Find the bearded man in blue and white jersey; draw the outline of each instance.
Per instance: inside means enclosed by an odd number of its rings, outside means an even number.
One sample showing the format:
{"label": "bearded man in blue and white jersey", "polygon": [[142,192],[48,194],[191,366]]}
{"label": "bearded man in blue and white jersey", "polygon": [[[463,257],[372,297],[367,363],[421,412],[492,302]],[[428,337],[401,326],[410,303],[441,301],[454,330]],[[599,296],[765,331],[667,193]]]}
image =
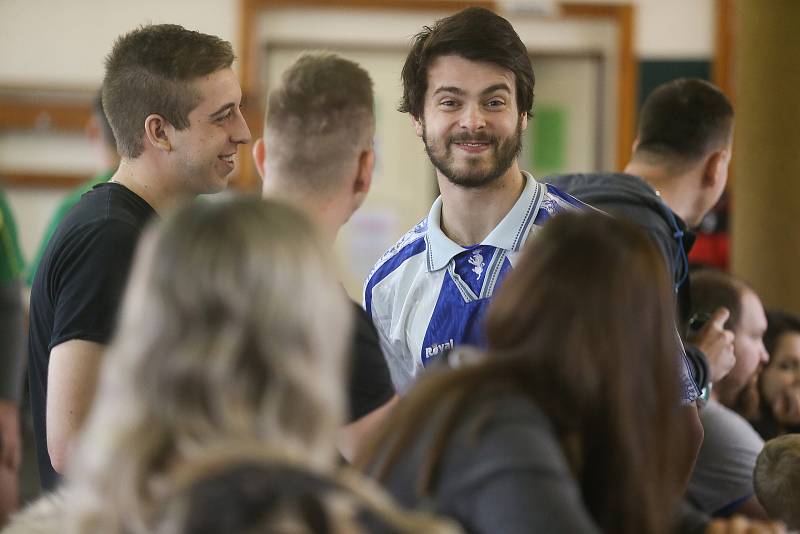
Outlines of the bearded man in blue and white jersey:
{"label": "bearded man in blue and white jersey", "polygon": [[435,169],[441,195],[434,203],[427,217],[411,230],[379,260],[365,285],[365,306],[378,331],[396,389],[402,394],[409,388],[417,374],[440,353],[461,344],[482,345],[483,337],[482,319],[496,287],[512,267],[519,251],[536,228],[557,212],[582,207],[582,203],[550,186],[538,183],[518,166],[522,132],[527,126],[533,104],[534,75],[527,49],[508,21],[485,8],[469,8],[423,29],[416,37],[402,71],[404,92],[399,111],[408,113]]}

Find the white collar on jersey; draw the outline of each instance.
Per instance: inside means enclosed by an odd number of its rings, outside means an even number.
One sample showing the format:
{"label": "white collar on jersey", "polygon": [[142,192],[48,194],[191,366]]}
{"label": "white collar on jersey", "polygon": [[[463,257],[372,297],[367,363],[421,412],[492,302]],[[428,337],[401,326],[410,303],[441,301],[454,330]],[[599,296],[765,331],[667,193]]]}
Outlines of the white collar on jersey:
{"label": "white collar on jersey", "polygon": [[[530,226],[535,219],[546,193],[546,186],[537,182],[530,173],[522,171],[526,184],[520,196],[512,208],[501,221],[480,244],[487,245],[511,251],[518,251],[524,243],[528,235]],[[440,196],[434,201],[427,218],[426,246],[427,250],[427,263],[428,271],[435,271],[446,267],[452,258],[466,249],[452,241],[442,232],[440,223],[441,217],[442,201]]]}

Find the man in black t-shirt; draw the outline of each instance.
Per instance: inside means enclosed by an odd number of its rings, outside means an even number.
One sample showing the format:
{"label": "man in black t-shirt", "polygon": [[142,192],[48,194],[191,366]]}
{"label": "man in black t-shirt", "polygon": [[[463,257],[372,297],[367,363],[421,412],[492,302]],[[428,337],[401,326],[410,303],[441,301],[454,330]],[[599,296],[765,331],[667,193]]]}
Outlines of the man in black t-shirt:
{"label": "man in black t-shirt", "polygon": [[[374,163],[373,139],[375,127],[372,82],[368,74],[355,63],[332,54],[317,53],[304,55],[284,72],[281,84],[269,95],[263,138],[254,144],[254,158],[263,182],[264,195],[284,198],[302,209],[318,222],[332,243],[341,227],[360,206],[370,188]],[[349,384],[350,422],[342,431],[339,451],[348,459],[352,459],[364,438],[387,413],[395,396],[389,372],[372,322],[361,307],[354,303],[356,318]]]}
{"label": "man in black t-shirt", "polygon": [[216,37],[188,30],[176,25],[153,25],[141,27],[119,38],[107,59],[102,97],[103,107],[116,138],[121,164],[109,183],[100,184],[84,195],[59,225],[46,248],[32,286],[30,315],[29,378],[35,437],[42,489],[52,490],[66,466],[69,447],[89,410],[104,349],[109,341],[139,235],[149,219],[178,202],[223,189],[234,166],[238,146],[251,140],[249,131],[240,112],[241,88],[231,67],[234,57],[231,44]]}

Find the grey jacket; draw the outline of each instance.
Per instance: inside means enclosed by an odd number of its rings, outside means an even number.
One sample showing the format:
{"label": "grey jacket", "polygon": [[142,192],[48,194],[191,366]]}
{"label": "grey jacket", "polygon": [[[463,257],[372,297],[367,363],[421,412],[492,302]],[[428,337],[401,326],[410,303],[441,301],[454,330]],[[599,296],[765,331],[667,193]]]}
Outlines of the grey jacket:
{"label": "grey jacket", "polygon": [[[670,209],[654,188],[640,177],[623,173],[598,173],[594,174],[570,174],[549,176],[544,181],[611,215],[628,221],[638,226],[649,235],[663,256],[668,274],[676,291],[678,316],[677,323],[679,331],[683,331],[692,311],[690,282],[688,275],[688,254],[695,241],[695,235],[681,218]],[[694,345],[683,343],[698,389],[704,389],[708,379],[708,364],[704,354]]]}

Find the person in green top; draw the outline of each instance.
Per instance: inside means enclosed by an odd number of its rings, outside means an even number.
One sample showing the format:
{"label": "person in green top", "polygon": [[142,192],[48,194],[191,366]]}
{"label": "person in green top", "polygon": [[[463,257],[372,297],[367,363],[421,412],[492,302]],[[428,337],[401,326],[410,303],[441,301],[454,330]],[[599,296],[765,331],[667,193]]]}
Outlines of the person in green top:
{"label": "person in green top", "polygon": [[20,283],[24,265],[23,259],[18,242],[16,228],[11,211],[4,194],[0,190],[0,341],[0,415],[0,525],[16,507],[18,500],[18,473],[21,457],[21,447],[19,409],[24,361],[23,343],[24,337],[22,300]]}
{"label": "person in green top", "polygon": [[63,218],[78,201],[82,195],[98,184],[106,182],[112,177],[119,164],[119,157],[113,132],[102,107],[101,94],[99,91],[93,102],[92,114],[86,126],[86,134],[96,147],[100,155],[103,171],[68,194],[57,207],[47,226],[33,260],[28,267],[24,277],[29,288],[32,284],[40,261],[50,239]]}

